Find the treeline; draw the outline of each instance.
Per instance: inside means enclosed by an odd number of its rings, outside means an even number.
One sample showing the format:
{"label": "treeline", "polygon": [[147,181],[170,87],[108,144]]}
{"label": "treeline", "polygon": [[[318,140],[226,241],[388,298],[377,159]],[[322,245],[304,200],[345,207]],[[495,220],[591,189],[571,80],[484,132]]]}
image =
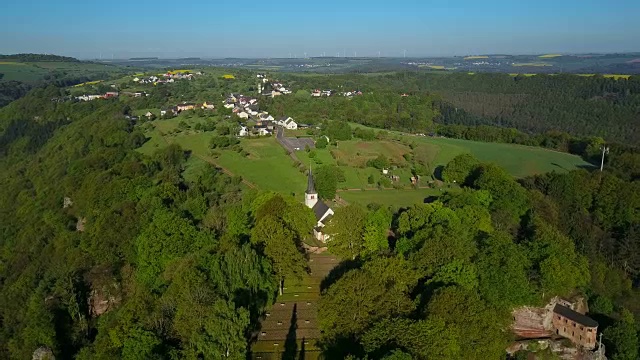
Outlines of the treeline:
{"label": "treeline", "polygon": [[186,164],[190,155],[174,144],[147,157],[135,150],[147,140],[135,126],[123,117],[128,108],[117,100],[83,103],[54,103],[49,100],[58,88],[40,89],[0,110],[3,152],[0,158],[0,234],[0,359],[30,359],[35,351],[62,359],[133,359],[220,358],[245,359],[249,350],[248,338],[257,328],[258,318],[275,297],[284,280],[301,276],[307,269],[299,241],[310,232],[315,222],[312,211],[295,199],[243,191],[240,178],[232,178],[205,163],[190,169]]}
{"label": "treeline", "polygon": [[[625,181],[614,176],[578,170],[564,175],[553,174],[530,178],[520,184],[501,168],[491,164],[484,164],[466,153],[455,158],[444,168],[443,175],[448,181],[457,180],[464,186],[462,191],[445,194],[437,200],[392,212],[371,203],[367,209],[354,205],[338,208],[326,231],[331,237],[329,249],[346,260],[325,279],[319,310],[319,322],[324,335],[323,342],[329,358],[374,359],[505,359],[505,349],[516,339],[508,330],[513,320],[511,312],[517,306],[541,306],[554,296],[586,295],[590,306],[589,315],[599,320],[609,358],[636,359],[639,348],[638,336],[640,293],[636,287],[640,276],[638,264],[640,190],[637,183]],[[527,353],[520,353],[517,358],[527,358]]]}
{"label": "treeline", "polygon": [[[634,180],[640,179],[640,148],[634,146],[617,143],[606,143],[601,137],[576,137],[564,132],[556,131],[549,131],[538,134],[529,134],[513,128],[491,126],[487,125],[456,125],[452,124],[436,124],[431,134],[435,136],[443,136],[452,138],[488,142],[509,143],[540,147],[578,155],[595,166],[601,166],[603,146],[610,150],[605,154],[604,163],[607,169],[623,179]],[[462,113],[462,110],[455,111],[448,105],[441,104],[442,118],[450,118],[452,113],[456,115]]]}
{"label": "treeline", "polygon": [[50,62],[54,61],[58,62],[80,62],[77,58],[70,57],[48,54],[21,53],[22,54],[0,55],[0,60],[10,60],[24,62]]}
{"label": "treeline", "polygon": [[354,122],[373,127],[408,131],[413,132],[420,132],[432,126],[434,118],[438,115],[437,110],[432,103],[435,97],[427,94],[410,97],[402,97],[391,91],[386,90],[373,93],[368,93],[350,98],[344,97],[339,95],[327,98],[311,98],[308,92],[297,93],[292,96],[283,96],[263,99],[260,106],[276,116],[292,116],[298,123],[318,123],[324,120],[336,120],[348,122]]}
{"label": "treeline", "polygon": [[526,133],[540,133],[552,130],[566,132],[574,136],[585,137],[601,137],[608,141],[630,144],[640,143],[640,116],[637,111],[640,101],[640,77],[616,80],[599,76],[585,77],[573,75],[557,75],[513,76],[506,74],[471,74],[462,73],[430,74],[410,72],[401,72],[387,75],[358,75],[306,76],[286,75],[286,79],[292,83],[295,89],[311,90],[316,88],[340,91],[358,89],[366,93],[385,91],[421,96],[427,93],[440,95],[443,100],[464,111],[469,115],[453,117],[449,120],[461,125],[488,125],[513,127]]}
{"label": "treeline", "polygon": [[[583,77],[571,75],[540,75],[532,77],[519,76],[515,78],[505,74],[431,74],[399,73],[394,75],[374,76],[344,75],[308,77],[294,77],[290,79],[296,86],[326,89],[361,89],[366,95],[347,98],[338,95],[330,98],[311,98],[306,91],[298,92],[293,96],[282,96],[265,102],[267,109],[272,112],[294,117],[297,121],[315,123],[328,119],[353,122],[384,129],[423,133],[470,140],[510,143],[542,147],[575,154],[596,165],[600,165],[602,145],[610,146],[610,154],[605,159],[605,164],[618,175],[630,179],[638,179],[640,175],[640,151],[635,144],[640,143],[640,118],[637,109],[640,105],[640,81],[636,78],[615,80],[599,77]],[[558,119],[551,113],[530,118],[535,127],[527,126],[516,117],[513,109],[520,111],[525,107],[530,107],[539,113],[549,108],[563,109],[562,125],[558,126],[551,124]],[[604,108],[598,109],[579,103],[584,100]],[[545,97],[547,103],[529,102],[536,97]],[[596,127],[605,127],[612,132],[600,132]],[[569,128],[567,124],[576,124],[580,131]],[[405,92],[411,96],[401,97],[400,92]],[[406,112],[407,107],[419,110]],[[614,130],[624,136],[614,135]]]}

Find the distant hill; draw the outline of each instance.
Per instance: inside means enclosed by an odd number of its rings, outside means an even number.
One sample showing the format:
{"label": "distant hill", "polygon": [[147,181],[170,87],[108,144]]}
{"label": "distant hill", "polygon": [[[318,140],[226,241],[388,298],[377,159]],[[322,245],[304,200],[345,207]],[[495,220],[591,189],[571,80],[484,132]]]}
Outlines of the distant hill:
{"label": "distant hill", "polygon": [[0,55],[0,61],[2,60],[6,61],[8,60],[20,62],[81,62],[77,58],[47,54],[36,54],[26,53],[24,54],[20,54]]}

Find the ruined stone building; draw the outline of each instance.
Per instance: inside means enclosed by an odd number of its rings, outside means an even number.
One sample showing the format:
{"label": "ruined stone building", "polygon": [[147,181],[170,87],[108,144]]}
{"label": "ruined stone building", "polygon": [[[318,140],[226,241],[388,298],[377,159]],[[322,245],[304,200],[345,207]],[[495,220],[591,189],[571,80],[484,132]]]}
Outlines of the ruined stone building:
{"label": "ruined stone building", "polygon": [[553,318],[552,323],[556,334],[569,339],[576,344],[590,350],[595,348],[597,341],[596,337],[598,324],[596,321],[585,315],[577,312],[566,306],[560,304],[556,304],[553,310]]}
{"label": "ruined stone building", "polygon": [[552,339],[558,336],[571,340],[576,346],[587,350],[591,350],[595,348],[597,344],[597,333],[598,323],[584,314],[587,312],[585,299],[580,298],[574,301],[569,301],[555,296],[545,307],[523,307],[514,309],[512,330],[519,340],[534,339]]}

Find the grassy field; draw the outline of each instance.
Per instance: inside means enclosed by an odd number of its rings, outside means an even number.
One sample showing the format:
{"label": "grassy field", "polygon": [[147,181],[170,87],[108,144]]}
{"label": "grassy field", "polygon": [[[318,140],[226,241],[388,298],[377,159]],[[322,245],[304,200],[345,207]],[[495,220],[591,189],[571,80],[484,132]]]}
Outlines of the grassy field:
{"label": "grassy field", "polygon": [[[278,296],[275,302],[266,312],[265,316],[261,321],[261,327],[251,348],[252,354],[251,359],[283,359],[282,354],[287,348],[287,340],[293,334],[296,341],[295,349],[289,348],[288,350],[296,354],[295,358],[310,360],[320,359],[320,349],[316,342],[321,336],[317,321],[317,309],[320,296],[320,283],[340,261],[337,257],[325,252],[321,254],[309,254],[309,274],[305,274],[299,281],[293,280],[289,283],[285,283],[283,296]],[[294,310],[297,317],[293,318]],[[293,331],[292,322],[295,327]]]}
{"label": "grassy field", "polygon": [[[366,142],[358,140],[340,141],[337,147],[331,146],[326,149],[315,149],[313,158],[305,151],[295,151],[296,155],[302,164],[316,168],[322,165],[338,165],[343,171],[346,179],[337,186],[342,190],[340,194],[346,200],[365,204],[371,202],[399,206],[422,201],[425,197],[439,194],[441,189],[410,189],[410,165],[403,155],[408,154],[430,165],[432,171],[444,165],[459,154],[470,153],[482,161],[497,163],[517,178],[553,171],[563,172],[590,165],[577,156],[545,149],[511,144],[490,143],[442,138],[421,137],[393,132],[392,138],[388,140]],[[260,189],[301,196],[306,187],[306,178],[273,137],[240,140],[241,152],[229,149],[212,151],[208,145],[215,132],[197,132],[193,130],[178,130],[178,124],[183,121],[192,126],[199,122],[214,120],[195,117],[181,117],[151,121],[145,135],[151,139],[138,150],[148,155],[170,143],[175,143],[193,152],[196,158],[223,168],[234,175],[238,175]],[[383,153],[393,166],[389,173],[399,176],[400,180],[396,184],[407,190],[377,190],[377,183],[382,177],[381,171],[366,165],[368,160],[374,158]],[[369,184],[369,177],[373,178],[373,184]],[[423,181],[423,185],[427,185],[428,178]]]}
{"label": "grassy field", "polygon": [[483,59],[487,59],[490,57],[486,56],[468,56],[463,58],[465,59],[463,60],[470,60]]}
{"label": "grassy field", "polygon": [[342,191],[337,194],[349,203],[357,203],[365,206],[371,203],[377,203],[384,206],[401,207],[407,207],[414,204],[423,203],[425,199],[434,196],[439,196],[448,191],[459,191],[459,187],[451,187],[443,186],[442,188],[414,189],[373,190],[363,191]]}
{"label": "grassy field", "polygon": [[441,138],[415,137],[416,142],[436,145],[439,149],[434,160],[434,166],[444,165],[457,155],[462,153],[469,152],[482,161],[496,163],[502,167],[514,176],[519,178],[552,171],[563,172],[573,170],[580,167],[588,167],[592,166],[578,156],[546,149],[512,144],[490,143],[464,140]]}

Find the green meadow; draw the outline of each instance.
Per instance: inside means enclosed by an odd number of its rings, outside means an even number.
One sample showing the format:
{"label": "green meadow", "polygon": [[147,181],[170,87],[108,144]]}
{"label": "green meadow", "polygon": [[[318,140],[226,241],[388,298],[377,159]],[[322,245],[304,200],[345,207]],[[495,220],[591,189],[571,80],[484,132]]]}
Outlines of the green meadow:
{"label": "green meadow", "polygon": [[[412,189],[410,182],[411,174],[410,163],[405,159],[407,154],[428,164],[431,171],[445,165],[456,156],[463,153],[470,153],[482,161],[496,163],[518,178],[552,171],[563,172],[590,165],[577,156],[545,149],[512,144],[490,143],[444,138],[421,137],[398,133],[391,133],[390,139],[371,141],[351,140],[338,142],[337,146],[330,146],[325,149],[314,149],[311,153],[303,150],[294,152],[301,163],[296,164],[273,137],[240,139],[240,151],[230,149],[214,150],[209,148],[210,139],[216,132],[205,132],[179,128],[178,124],[183,121],[192,127],[199,122],[216,121],[205,118],[180,116],[175,118],[155,120],[144,125],[149,140],[140,148],[141,152],[149,154],[173,142],[192,152],[199,161],[188,162],[187,171],[192,166],[201,166],[203,161],[216,165],[262,189],[300,196],[306,188],[306,176],[299,166],[315,168],[324,165],[335,165],[341,168],[346,179],[338,185],[340,197],[347,201],[365,204],[375,202],[386,205],[405,206],[422,201],[429,196],[436,196],[449,189],[448,185],[438,188],[429,184],[433,177],[428,177],[420,185],[434,188]],[[380,154],[386,155],[392,165],[389,173],[399,176],[400,180],[393,184],[396,189],[379,190],[376,185],[382,176],[381,171],[367,166],[367,161],[375,158]]]}

